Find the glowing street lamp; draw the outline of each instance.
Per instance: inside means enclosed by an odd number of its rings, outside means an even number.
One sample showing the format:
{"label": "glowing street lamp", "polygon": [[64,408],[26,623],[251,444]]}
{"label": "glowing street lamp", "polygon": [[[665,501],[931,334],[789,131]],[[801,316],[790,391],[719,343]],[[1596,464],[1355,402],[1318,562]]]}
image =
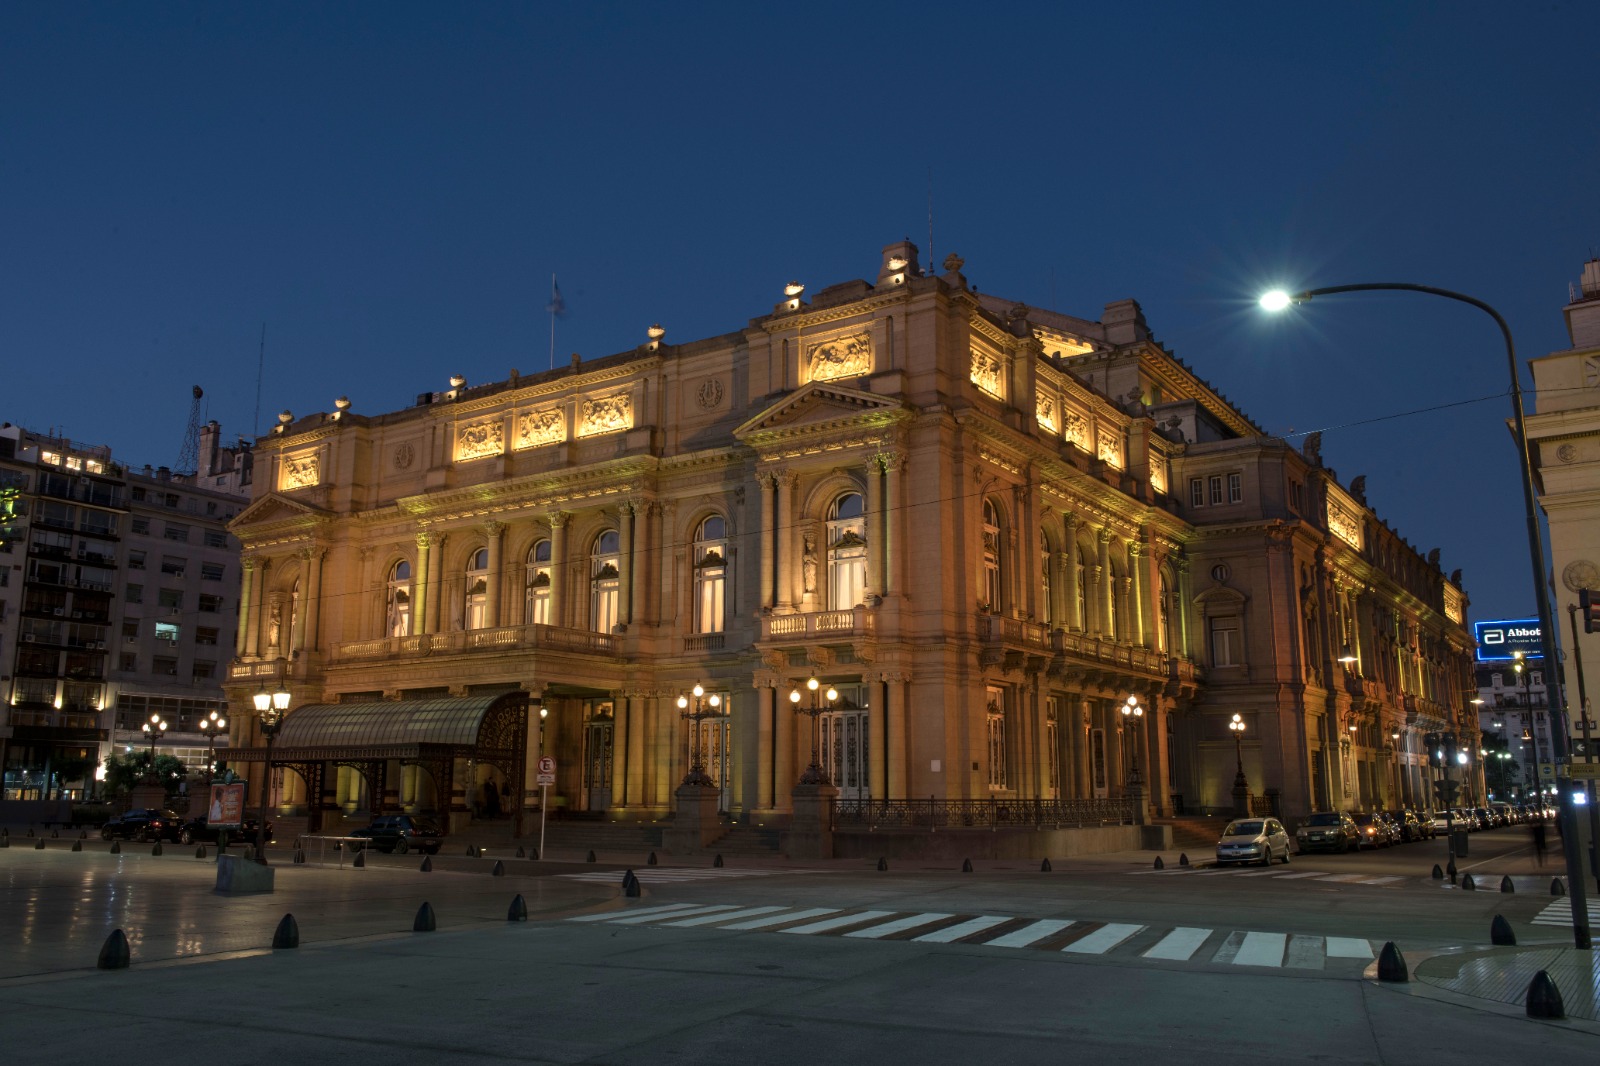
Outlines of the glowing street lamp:
{"label": "glowing street lamp", "polygon": [[810,716],[812,720],[812,754],[810,764],[798,782],[802,785],[827,785],[832,784],[821,764],[819,750],[820,728],[819,717],[831,708],[840,695],[834,687],[829,686],[823,694],[820,690],[820,683],[814,675],[807,680],[806,686],[810,694],[810,707],[801,707],[801,694],[798,688],[792,690],[789,699],[796,712]]}
{"label": "glowing street lamp", "polygon": [[263,865],[267,865],[265,849],[269,788],[272,764],[271,751],[274,738],[281,726],[292,695],[281,687],[270,693],[264,689],[252,697],[261,731],[266,743],[266,755],[260,795],[260,812],[255,850],[255,861]]}

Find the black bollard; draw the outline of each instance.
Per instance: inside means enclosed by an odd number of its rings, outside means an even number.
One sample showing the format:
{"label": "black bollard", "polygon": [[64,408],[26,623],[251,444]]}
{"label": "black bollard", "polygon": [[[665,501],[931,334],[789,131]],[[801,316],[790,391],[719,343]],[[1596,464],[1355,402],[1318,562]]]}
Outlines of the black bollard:
{"label": "black bollard", "polygon": [[107,970],[128,968],[132,959],[128,942],[123,930],[119,928],[114,930],[108,937],[100,951],[97,962],[97,968]]}
{"label": "black bollard", "polygon": [[35,850],[44,850],[46,846],[43,837],[36,839]]}
{"label": "black bollard", "polygon": [[1565,886],[1559,878],[1554,878],[1551,884],[1551,895],[1557,897],[1566,896]]}
{"label": "black bollard", "polygon": [[641,884],[630,868],[625,873],[623,880],[624,895],[629,898],[638,898],[641,894],[642,888]]}
{"label": "black bollard", "polygon": [[431,872],[433,868],[432,860],[432,856],[425,856],[420,868],[420,872]]}
{"label": "black bollard", "polygon": [[657,866],[657,855],[652,850],[647,859],[647,865],[652,866]]}
{"label": "black bollard", "polygon": [[121,854],[121,841],[114,841],[110,849],[109,853],[114,855]]}
{"label": "black bollard", "polygon": [[86,830],[80,830],[78,838],[80,840],[88,840],[88,835]]}
{"label": "black bollard", "polygon": [[0,848],[9,848],[10,846],[9,834],[0,834]]}
{"label": "black bollard", "polygon": [[1431,875],[1433,880],[1443,880],[1444,876],[1444,871],[1438,864],[1434,864]]}
{"label": "black bollard", "polygon": [[163,853],[163,847],[161,842],[157,841],[152,848],[151,855],[154,857],[160,857]]}
{"label": "black bollard", "polygon": [[590,850],[587,855],[586,861],[590,863],[596,862],[596,856],[594,851]]}
{"label": "black bollard", "polygon": [[969,873],[973,872],[973,867],[970,859],[964,859],[961,872],[965,873]]}
{"label": "black bollard", "polygon": [[510,904],[507,915],[507,920],[511,922],[528,921],[528,912],[525,900],[521,894],[516,894]]}
{"label": "black bollard", "polygon": [[198,859],[204,859],[208,856],[204,844],[202,844],[197,846],[195,856]]}
{"label": "black bollard", "polygon": [[1400,983],[1409,981],[1409,972],[1403,957],[1394,942],[1390,941],[1384,944],[1378,960],[1378,979],[1383,982]]}
{"label": "black bollard", "polygon": [[1159,870],[1164,868],[1164,860],[1158,855],[1154,861],[1153,868]]}
{"label": "black bollard", "polygon": [[436,919],[434,911],[430,903],[424,902],[420,907],[416,915],[413,926],[413,932],[430,932],[436,930]]}
{"label": "black bollard", "polygon": [[55,829],[57,830],[52,830],[51,835],[52,839],[60,839],[60,833],[59,829]]}
{"label": "black bollard", "polygon": [[713,863],[713,868],[724,868],[724,863],[723,856],[719,853],[715,855]]}
{"label": "black bollard", "polygon": [[1517,941],[1513,930],[1508,921],[1501,914],[1495,914],[1491,926],[1491,944],[1505,946],[1514,946]]}
{"label": "black bollard", "polygon": [[83,849],[81,840],[75,840],[72,845],[70,850],[74,852],[81,852]]}
{"label": "black bollard", "polygon": [[876,869],[880,872],[888,871],[886,857],[881,857],[878,861]]}
{"label": "black bollard", "polygon": [[1180,853],[1179,862],[1179,867],[1188,867],[1191,865],[1186,853]]}
{"label": "black bollard", "polygon": [[1470,873],[1463,876],[1461,882],[1461,888],[1465,891],[1472,891],[1476,889],[1476,884]]}
{"label": "black bollard", "polygon": [[497,877],[501,877],[505,875],[505,869],[502,861],[498,860],[497,859],[491,871],[491,875]]}
{"label": "black bollard", "polygon": [[35,836],[35,834],[31,826],[27,829],[27,837],[31,838]]}
{"label": "black bollard", "polygon": [[519,845],[515,853],[515,858],[522,859],[526,857],[525,848]]}
{"label": "black bollard", "polygon": [[1040,869],[1041,872],[1052,872],[1052,868],[1050,860],[1046,857],[1042,862]]}
{"label": "black bollard", "polygon": [[272,949],[298,949],[300,940],[297,922],[291,913],[286,913],[276,928],[271,945]]}
{"label": "black bollard", "polygon": [[356,852],[351,864],[352,868],[365,868],[365,863],[366,851],[364,847]]}
{"label": "black bollard", "polygon": [[480,853],[476,846],[468,844],[466,853],[468,857],[480,857]]}
{"label": "black bollard", "polygon": [[1509,875],[1503,875],[1500,885],[1500,893],[1515,893],[1515,887]]}
{"label": "black bollard", "polygon": [[538,860],[540,857],[539,849],[536,847],[529,847],[529,857],[534,860]]}
{"label": "black bollard", "polygon": [[296,864],[306,864],[306,855],[303,848],[297,847],[294,852],[293,863]]}
{"label": "black bollard", "polygon": [[1558,1019],[1565,1019],[1564,1003],[1558,989],[1545,970],[1539,970],[1530,983],[1526,996],[1526,1016],[1537,1018]]}

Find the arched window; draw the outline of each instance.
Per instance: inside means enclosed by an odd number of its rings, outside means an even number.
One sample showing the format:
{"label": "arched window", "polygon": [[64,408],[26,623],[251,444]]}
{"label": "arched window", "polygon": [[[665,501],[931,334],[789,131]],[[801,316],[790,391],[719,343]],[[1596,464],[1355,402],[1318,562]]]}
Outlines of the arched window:
{"label": "arched window", "polygon": [[620,587],[620,534],[614,530],[607,530],[596,538],[591,555],[591,625],[595,632],[610,633],[619,621]]}
{"label": "arched window", "polygon": [[719,633],[725,629],[725,596],[728,546],[725,519],[714,515],[705,519],[697,530],[693,552],[693,577],[695,589],[695,631],[699,633]]}
{"label": "arched window", "polygon": [[485,628],[488,624],[487,609],[487,593],[489,577],[489,561],[487,548],[480,548],[471,557],[467,565],[463,619],[463,627],[468,630]]}
{"label": "arched window", "polygon": [[860,494],[851,492],[836,498],[829,511],[827,527],[829,608],[835,610],[849,609],[863,603],[866,588],[867,534],[863,512],[863,499]]}
{"label": "arched window", "polygon": [[391,637],[403,637],[411,634],[411,567],[408,561],[401,560],[392,567],[386,583],[386,610],[385,633]]}
{"label": "arched window", "polygon": [[1000,514],[992,501],[985,500],[983,505],[982,586],[984,603],[989,610],[999,612],[1002,608]]}
{"label": "arched window", "polygon": [[551,625],[550,609],[551,605],[550,597],[552,578],[552,548],[550,539],[540,539],[533,546],[528,555],[526,570],[525,605],[524,616],[526,624]]}

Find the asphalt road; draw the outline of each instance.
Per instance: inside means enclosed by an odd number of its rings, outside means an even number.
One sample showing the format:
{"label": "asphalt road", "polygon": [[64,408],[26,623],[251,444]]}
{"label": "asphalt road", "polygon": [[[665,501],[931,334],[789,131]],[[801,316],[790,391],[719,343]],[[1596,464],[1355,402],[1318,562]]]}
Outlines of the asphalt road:
{"label": "asphalt road", "polygon": [[[1485,892],[1446,887],[1427,875],[1444,857],[1444,840],[1358,855],[1306,856],[1268,870],[1181,869],[1154,871],[1144,853],[1056,861],[1048,874],[1032,862],[978,862],[970,874],[951,864],[901,862],[880,873],[871,862],[636,865],[644,897],[622,899],[617,864],[505,862],[506,877],[490,876],[493,858],[442,857],[424,874],[418,856],[373,856],[365,869],[279,865],[274,895],[223,898],[211,892],[213,866],[176,847],[158,859],[132,847],[116,858],[95,841],[73,854],[66,840],[0,850],[0,1017],[5,1017],[8,1064],[103,1057],[110,1045],[126,1063],[168,1061],[178,1017],[237,1062],[280,1062],[285,1055],[356,1062],[856,1062],[884,1056],[923,1062],[1144,1061],[1176,1053],[1193,1062],[1278,1062],[1521,1061],[1535,1045],[1543,1062],[1592,1062],[1600,1047],[1596,1025],[1535,1022],[1488,1002],[1367,980],[1372,952],[1394,939],[1410,960],[1486,945],[1493,914],[1504,913],[1524,941],[1563,942],[1564,930],[1533,922],[1552,901],[1523,831],[1476,833],[1458,866],[1490,881]],[[99,947],[113,927],[127,931],[135,960],[128,971],[93,970]],[[274,953],[266,945],[284,912],[296,914],[303,947]],[[424,899],[436,910],[439,932],[409,932]],[[515,893],[527,899],[531,921],[508,924],[505,909]],[[1517,893],[1496,892],[1501,874],[1513,875]]]}

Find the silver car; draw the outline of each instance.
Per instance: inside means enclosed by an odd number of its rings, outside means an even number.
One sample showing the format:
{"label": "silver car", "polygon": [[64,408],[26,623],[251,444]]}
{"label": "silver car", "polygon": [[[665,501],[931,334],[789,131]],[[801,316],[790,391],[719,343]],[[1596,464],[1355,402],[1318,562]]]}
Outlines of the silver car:
{"label": "silver car", "polygon": [[1236,819],[1226,827],[1216,849],[1216,861],[1219,866],[1234,863],[1258,863],[1269,866],[1277,857],[1285,864],[1290,862],[1291,845],[1289,837],[1284,827],[1276,818],[1258,818]]}

